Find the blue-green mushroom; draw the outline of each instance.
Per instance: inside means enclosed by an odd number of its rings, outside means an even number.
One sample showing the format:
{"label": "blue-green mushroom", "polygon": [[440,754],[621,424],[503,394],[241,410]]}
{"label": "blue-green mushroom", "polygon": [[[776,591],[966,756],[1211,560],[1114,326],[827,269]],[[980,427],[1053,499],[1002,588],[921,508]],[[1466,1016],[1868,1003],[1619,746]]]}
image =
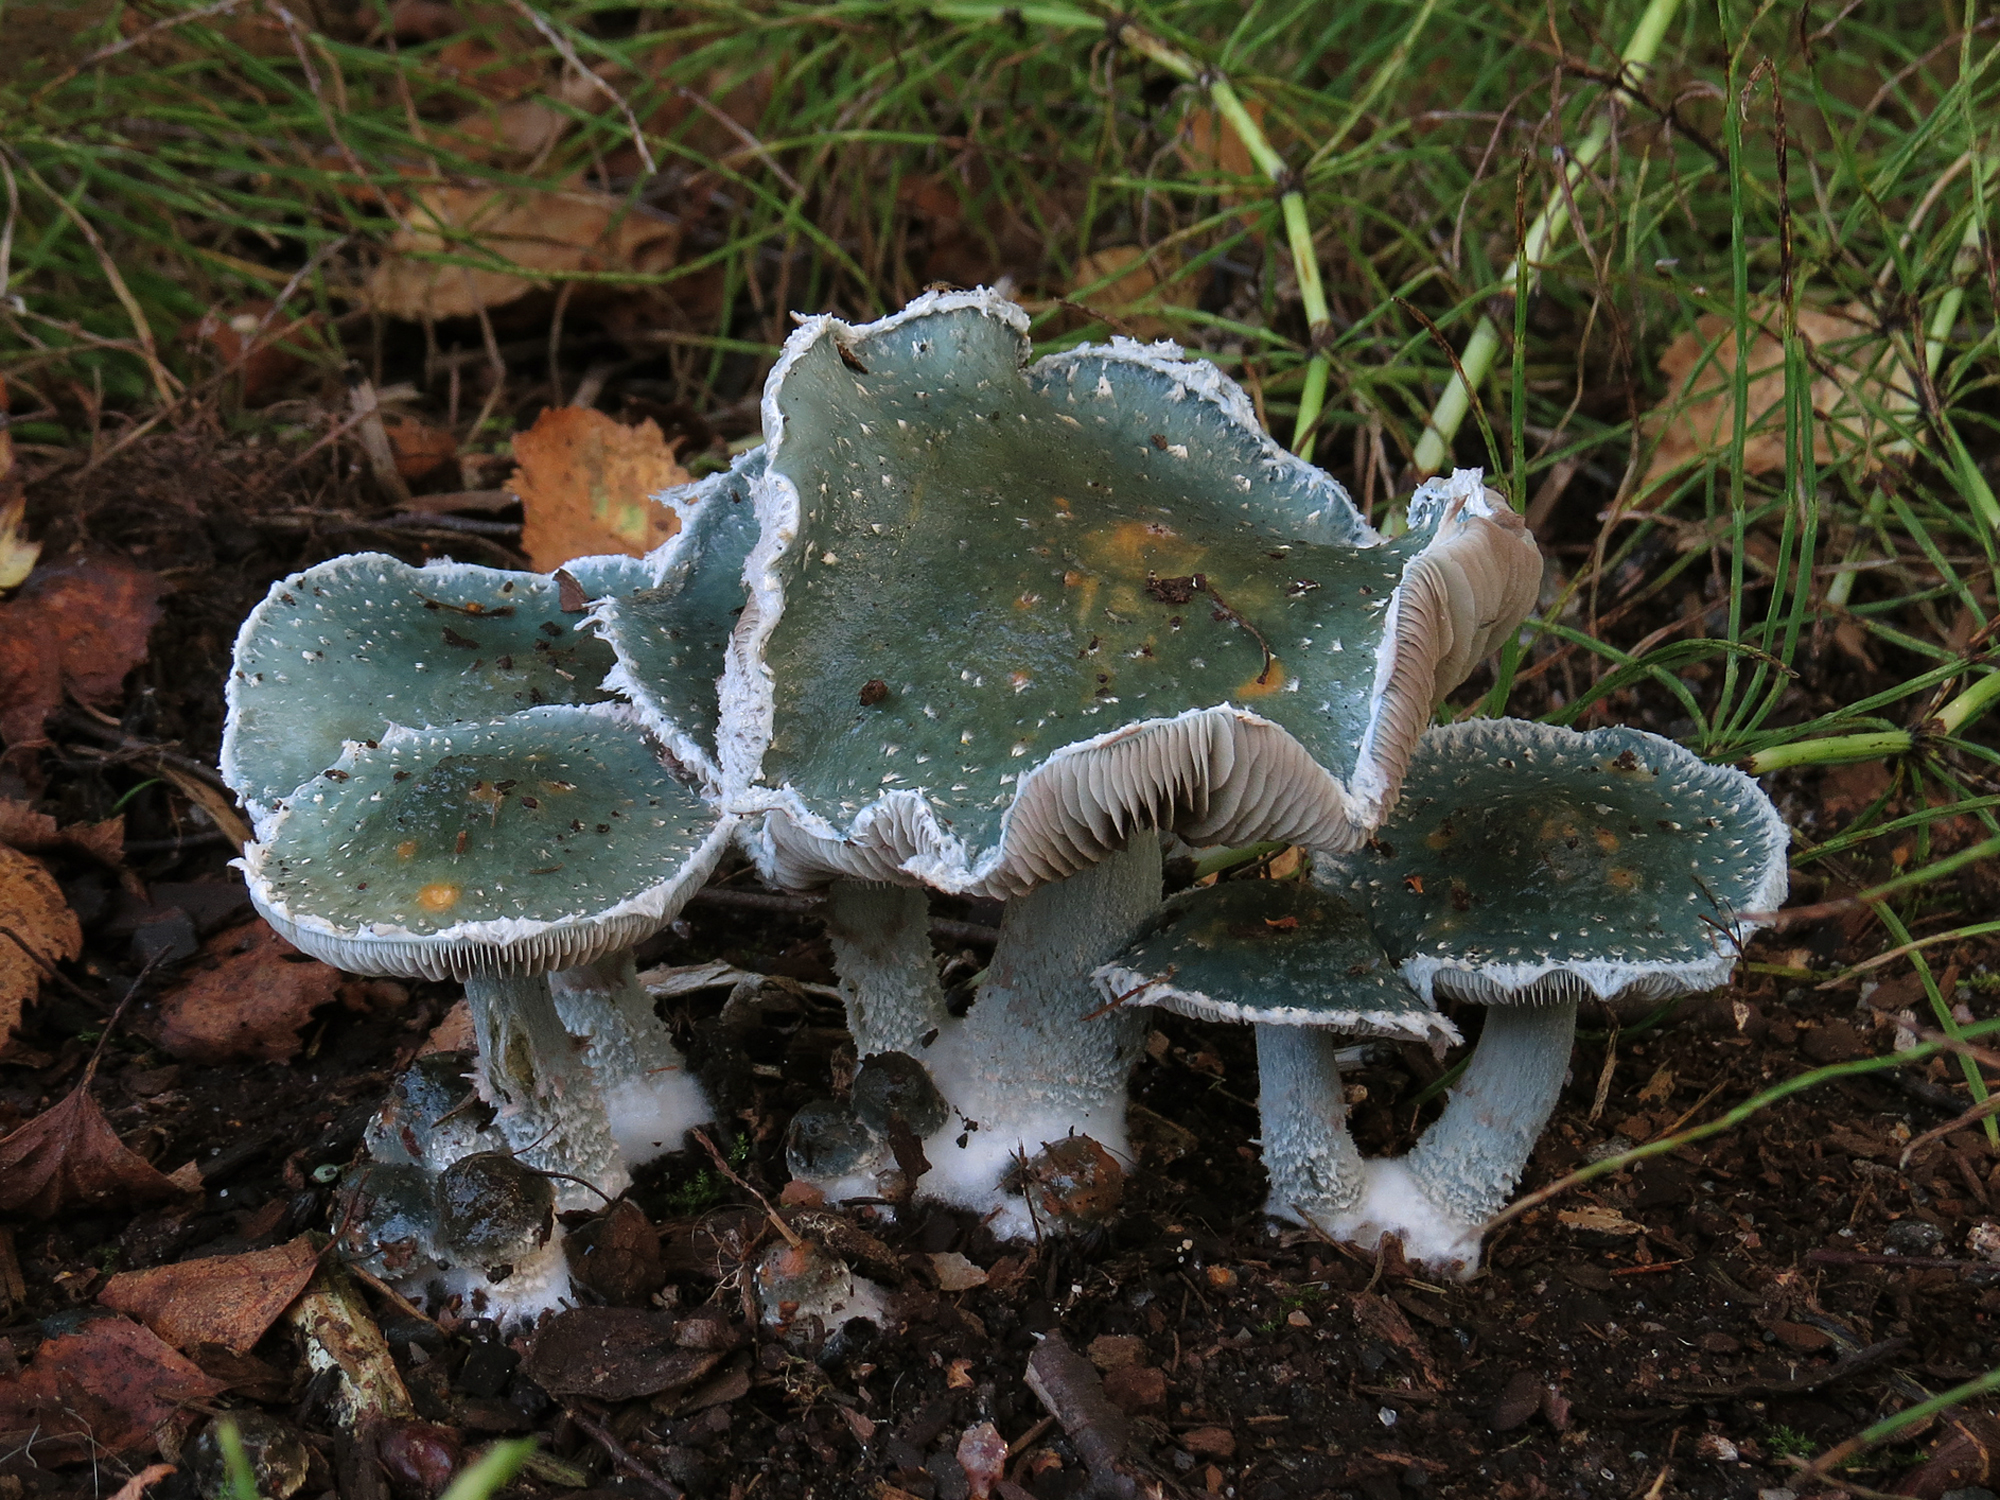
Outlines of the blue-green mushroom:
{"label": "blue-green mushroom", "polygon": [[1376,935],[1418,994],[1484,1006],[1484,1023],[1471,1059],[1441,1115],[1405,1158],[1368,1163],[1368,1187],[1357,1202],[1330,1202],[1281,1216],[1314,1219],[1337,1235],[1372,1245],[1385,1233],[1398,1233],[1412,1259],[1469,1275],[1478,1265],[1483,1226],[1509,1199],[1563,1087],[1579,1001],[1590,998],[1667,997],[1726,983],[1756,914],[1777,909],[1786,894],[1788,831],[1769,799],[1740,771],[1707,763],[1671,741],[1629,727],[1578,731],[1513,720],[1477,720],[1430,730],[1417,748],[1398,808],[1367,846],[1324,864],[1324,879],[1365,912]]}
{"label": "blue-green mushroom", "polygon": [[1196,1019],[1255,1026],[1262,1156],[1268,1179],[1269,1213],[1298,1222],[1357,1205],[1367,1190],[1367,1169],[1348,1130],[1337,1055],[1344,1038],[1419,1041],[1438,1049],[1460,1040],[1452,1023],[1403,979],[1364,919],[1340,894],[1297,880],[1250,879],[1193,888],[1165,901],[1129,947],[1095,976],[1108,1004],[1157,1007]]}
{"label": "blue-green mushroom", "polygon": [[[831,887],[828,911],[859,1052],[900,1051],[922,1059],[956,1116],[927,1142],[926,1193],[996,1214],[1001,1233],[1033,1232],[1020,1200],[998,1186],[1020,1156],[1077,1132],[1123,1153],[1125,1085],[1142,1022],[1121,1008],[1101,1015],[1090,972],[1116,955],[1160,898],[1160,841],[1169,831],[1197,844],[1279,838],[1327,849],[1352,849],[1387,812],[1431,707],[1526,616],[1539,586],[1541,558],[1519,519],[1468,470],[1426,486],[1412,502],[1410,532],[1384,540],[1331,478],[1271,443],[1233,382],[1169,344],[1084,347],[1029,363],[1025,312],[989,291],[930,294],[875,324],[810,317],[793,333],[766,386],[763,471],[751,482],[761,530],[744,572],[750,596],[726,657],[719,759],[727,805],[764,820],[753,845],[765,878],[787,888]],[[997,949],[971,1013],[954,1023],[932,975],[922,888],[1008,899]]]}

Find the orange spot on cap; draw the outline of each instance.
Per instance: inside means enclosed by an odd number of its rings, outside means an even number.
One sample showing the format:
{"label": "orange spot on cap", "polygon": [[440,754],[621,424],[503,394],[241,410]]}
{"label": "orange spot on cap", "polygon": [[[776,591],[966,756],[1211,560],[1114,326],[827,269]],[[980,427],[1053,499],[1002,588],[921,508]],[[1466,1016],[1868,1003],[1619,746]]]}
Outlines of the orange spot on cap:
{"label": "orange spot on cap", "polygon": [[419,890],[416,897],[418,904],[426,910],[435,913],[444,912],[456,905],[462,893],[462,888],[456,884],[445,882],[427,884]]}
{"label": "orange spot on cap", "polygon": [[395,851],[399,859],[406,861],[414,858],[418,851],[418,844],[413,840],[406,840],[398,844]]}
{"label": "orange spot on cap", "polygon": [[1281,663],[1274,657],[1267,668],[1238,686],[1233,695],[1240,698],[1256,698],[1280,691],[1285,687],[1288,677]]}

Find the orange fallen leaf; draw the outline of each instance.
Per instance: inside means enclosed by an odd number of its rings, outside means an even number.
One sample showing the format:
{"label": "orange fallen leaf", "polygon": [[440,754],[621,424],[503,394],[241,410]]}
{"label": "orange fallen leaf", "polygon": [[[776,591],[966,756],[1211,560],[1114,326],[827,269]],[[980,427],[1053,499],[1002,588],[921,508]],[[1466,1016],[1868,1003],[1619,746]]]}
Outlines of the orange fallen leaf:
{"label": "orange fallen leaf", "polygon": [[417,481],[428,479],[456,461],[458,444],[452,433],[411,414],[384,411],[382,419],[397,473],[406,480]]}
{"label": "orange fallen leaf", "polygon": [[306,356],[317,337],[320,320],[315,313],[295,318],[281,313],[272,317],[272,302],[253,298],[231,306],[215,308],[182,329],[184,341],[206,349],[225,370],[233,370],[240,378],[242,404],[258,408],[278,398],[286,384],[306,368]]}
{"label": "orange fallen leaf", "polygon": [[100,706],[117,700],[126,675],[145,657],[149,632],[159,616],[157,576],[114,561],[82,559],[35,571],[15,598],[0,606],[0,737],[11,750],[43,744],[42,723],[60,704],[66,690],[85,703]]}
{"label": "orange fallen leaf", "polygon": [[[1909,410],[1914,402],[1912,383],[1887,340],[1875,333],[1858,304],[1841,309],[1800,309],[1797,327],[1816,352],[1818,373],[1811,386],[1814,457],[1820,464],[1860,454],[1867,469],[1878,467],[1894,433],[1871,409]],[[1733,381],[1738,359],[1733,320],[1709,313],[1670,344],[1657,363],[1670,382],[1669,393],[1645,420],[1646,435],[1660,439],[1640,489],[1645,491],[1687,465],[1730,446],[1734,422]],[[1749,308],[1751,326],[1744,468],[1751,475],[1782,471],[1785,461],[1785,372],[1778,306],[1758,301]]]}
{"label": "orange fallen leaf", "polygon": [[94,1058],[75,1090],[0,1142],[0,1210],[24,1213],[32,1217],[48,1218],[77,1203],[106,1204],[181,1197],[199,1181],[171,1180],[120,1142],[89,1092],[97,1064]]}
{"label": "orange fallen leaf", "polygon": [[[679,226],[654,212],[602,193],[585,190],[556,191],[432,186],[421,189],[407,214],[406,225],[390,237],[385,258],[367,280],[367,298],[375,309],[390,316],[414,320],[468,316],[519,298],[541,283],[544,273],[584,271],[657,271],[672,265],[678,248]],[[410,257],[446,253],[492,264],[444,264]]]}
{"label": "orange fallen leaf", "polygon": [[1190,307],[1197,301],[1195,284],[1186,277],[1161,285],[1179,267],[1161,254],[1150,255],[1139,245],[1122,245],[1099,250],[1079,261],[1072,279],[1072,295],[1087,306],[1117,319],[1132,337],[1148,340],[1170,337],[1175,325],[1157,314],[1161,307]]}
{"label": "orange fallen leaf", "polygon": [[168,1343],[186,1351],[202,1344],[218,1344],[236,1354],[246,1354],[304,1290],[319,1264],[319,1253],[303,1235],[288,1244],[265,1250],[201,1258],[144,1270],[120,1273],[110,1278],[97,1299],[105,1306],[137,1319]]}
{"label": "orange fallen leaf", "polygon": [[19,1376],[0,1380],[0,1431],[37,1432],[36,1457],[38,1464],[96,1457],[104,1451],[130,1454],[155,1450],[162,1434],[201,1419],[193,1404],[210,1400],[224,1388],[147,1329],[118,1316],[89,1320],[74,1332],[44,1342]]}
{"label": "orange fallen leaf", "polygon": [[214,966],[193,975],[161,1000],[159,1014],[159,1046],[177,1059],[208,1064],[232,1060],[290,1061],[301,1047],[299,1032],[319,1007],[338,999],[339,971],[300,952],[259,919],[220,933],[205,944],[204,953]]}
{"label": "orange fallen leaf", "polygon": [[40,862],[13,848],[0,845],[0,1004],[0,1051],[4,1048],[21,1019],[26,1003],[36,996],[46,966],[82,954],[81,926],[51,874]]}
{"label": "orange fallen leaf", "polygon": [[545,409],[532,428],[512,440],[518,468],[507,487],[520,496],[524,509],[522,546],[535,570],[547,572],[579,556],[619,553],[642,556],[678,531],[678,517],[653,497],[690,478],[669,449],[657,425],[650,418],[630,428],[593,409],[566,407]]}

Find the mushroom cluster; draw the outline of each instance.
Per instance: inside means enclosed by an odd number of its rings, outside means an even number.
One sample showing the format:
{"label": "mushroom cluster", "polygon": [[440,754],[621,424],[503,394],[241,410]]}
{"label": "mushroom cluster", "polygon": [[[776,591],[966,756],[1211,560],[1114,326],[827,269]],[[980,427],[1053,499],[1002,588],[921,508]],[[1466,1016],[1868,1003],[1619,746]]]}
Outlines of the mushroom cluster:
{"label": "mushroom cluster", "polygon": [[[1788,832],[1769,800],[1742,772],[1705,763],[1673,742],[1630,728],[1576,731],[1514,720],[1478,720],[1430,729],[1419,742],[1396,810],[1362,849],[1324,859],[1315,882],[1242,881],[1189,892],[1164,905],[1138,940],[1097,976],[1106,994],[1199,1016],[1256,1022],[1269,1213],[1371,1247],[1393,1232],[1411,1259],[1466,1276],[1477,1268],[1484,1224],[1510,1197],[1564,1084],[1579,1001],[1673,997],[1726,983],[1754,915],[1776,909],[1786,893]],[[1347,1131],[1334,1037],[1456,1038],[1435,1004],[1441,997],[1485,1009],[1476,1046],[1442,1114],[1404,1158],[1363,1161]]]}
{"label": "mushroom cluster", "polygon": [[[418,1297],[459,1296],[476,1312],[519,1319],[561,1304],[569,1291],[554,1211],[589,1206],[624,1189],[632,1167],[680,1146],[686,1129],[711,1117],[708,1102],[636,977],[633,948],[671,921],[711,872],[734,832],[691,736],[665,742],[603,684],[619,660],[583,623],[592,600],[609,595],[647,601],[660,632],[688,644],[651,662],[656,684],[711,703],[722,641],[733,620],[712,579],[736,580],[750,533],[726,514],[743,508],[734,472],[673,497],[687,524],[653,559],[582,558],[550,577],[446,563],[417,569],[378,554],[339,558],[279,582],[245,622],[236,645],[221,768],[251,814],[256,835],[241,862],[252,899],[272,926],[305,951],[353,973],[461,980],[477,1040],[473,1099],[407,1080],[372,1132],[343,1226],[343,1241]],[[470,1103],[488,1106],[491,1120],[469,1124]]]}
{"label": "mushroom cluster", "polygon": [[[1032,1182],[1127,1156],[1126,1089],[1150,1002],[1258,1027],[1273,1212],[1364,1237],[1391,1229],[1466,1262],[1495,1181],[1507,1192],[1553,1096],[1547,1062],[1514,1095],[1516,1031],[1565,1054],[1576,995],[1716,974],[1683,923],[1627,932],[1637,909],[1606,896],[1601,917],[1558,891],[1559,931],[1583,924],[1608,957],[1473,920],[1499,914],[1510,860],[1538,861],[1626,897],[1669,890],[1667,822],[1689,838],[1711,930],[1736,932],[1777,826],[1684,754],[1640,736],[1650,803],[1583,751],[1516,729],[1429,730],[1435,708],[1532,610],[1543,564],[1523,521],[1470,469],[1420,487],[1400,536],[1379,535],[1332,478],[1270,442],[1238,386],[1173,345],[1116,340],[1031,361],[1024,311],[983,290],[931,293],[873,324],[803,318],[767,381],[763,444],[711,479],[668,493],[680,530],[649,558],[582,558],[550,577],[363,555],[327,563],[275,586],[239,638],[223,764],[256,824],[243,864],[259,908],[298,945],[352,971],[462,980],[478,1032],[470,1098],[445,1064],[404,1082],[371,1135],[347,1243],[418,1294],[457,1295],[525,1317],[566,1294],[552,1213],[622,1189],[633,1165],[675,1145],[708,1108],[634,976],[633,949],[672,918],[735,838],[773,887],[820,892],[859,1064],[847,1097],[809,1105],[786,1135],[791,1169],[836,1196],[899,1198],[908,1189],[979,1211],[1002,1236],[1046,1229]],[[1457,1039],[1438,995],[1492,1005],[1476,1061],[1445,1120],[1406,1163],[1364,1163],[1343,1130],[1336,1038]],[[1238,882],[1162,902],[1162,848],[1174,839],[1198,846],[1281,840],[1325,855],[1323,887]],[[997,946],[968,1012],[948,1008],[928,933],[931,891],[1005,900]],[[1491,1149],[1450,1123],[1466,1111],[1511,1121]],[[490,1226],[465,1221],[483,1183],[506,1205]],[[1624,862],[1582,874],[1610,828]],[[1240,931],[1262,941],[1253,963],[1233,957]],[[1585,829],[1555,854],[1543,834]],[[1460,811],[1405,834],[1444,802]]]}

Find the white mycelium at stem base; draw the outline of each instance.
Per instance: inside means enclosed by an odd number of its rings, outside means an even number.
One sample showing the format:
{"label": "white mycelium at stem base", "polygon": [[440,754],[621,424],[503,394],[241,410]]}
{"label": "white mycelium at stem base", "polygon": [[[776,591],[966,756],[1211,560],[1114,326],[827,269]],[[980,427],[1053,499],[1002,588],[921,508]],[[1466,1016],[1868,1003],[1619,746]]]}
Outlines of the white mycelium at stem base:
{"label": "white mycelium at stem base", "polygon": [[633,1168],[680,1148],[688,1131],[714,1117],[709,1101],[656,1014],[653,999],[638,982],[633,951],[623,950],[585,966],[558,971],[549,976],[555,1008],[566,1031],[585,1043],[583,1058],[602,1096],[609,1129],[625,1167]]}
{"label": "white mycelium at stem base", "polygon": [[1567,1072],[1578,1002],[1572,997],[1541,1004],[1518,1003],[1489,1007],[1474,1055],[1442,1114],[1405,1158],[1366,1162],[1366,1188],[1356,1205],[1321,1225],[1335,1237],[1371,1247],[1386,1233],[1398,1234],[1409,1259],[1442,1268],[1459,1262],[1467,1273],[1478,1266],[1484,1223],[1508,1201],[1557,1102]]}
{"label": "white mycelium at stem base", "polygon": [[987,978],[970,1013],[919,1056],[958,1117],[923,1143],[932,1168],[921,1183],[924,1195],[984,1212],[1002,1210],[990,1227],[1003,1239],[1035,1232],[1024,1200],[996,1190],[1014,1163],[1071,1134],[1088,1135],[1118,1158],[1129,1160],[1125,1083],[1138,1054],[1146,1023],[1143,1010],[1107,1006],[1089,976],[1120,950],[1160,899],[1162,859],[1158,834],[1139,828],[1125,849],[1074,875],[1047,884],[1008,903]]}
{"label": "white mycelium at stem base", "polygon": [[928,900],[923,888],[842,879],[833,881],[827,890],[824,917],[858,1058],[881,1052],[919,1053],[929,1035],[947,1024],[948,1016],[930,941]]}
{"label": "white mycelium at stem base", "polygon": [[1354,1208],[1365,1188],[1364,1163],[1348,1131],[1336,1052],[1344,1039],[1330,1030],[1305,1026],[1261,1025],[1256,1026],[1262,1152],[1269,1180],[1268,1212],[1276,1217],[1327,1226],[1329,1220]]}

